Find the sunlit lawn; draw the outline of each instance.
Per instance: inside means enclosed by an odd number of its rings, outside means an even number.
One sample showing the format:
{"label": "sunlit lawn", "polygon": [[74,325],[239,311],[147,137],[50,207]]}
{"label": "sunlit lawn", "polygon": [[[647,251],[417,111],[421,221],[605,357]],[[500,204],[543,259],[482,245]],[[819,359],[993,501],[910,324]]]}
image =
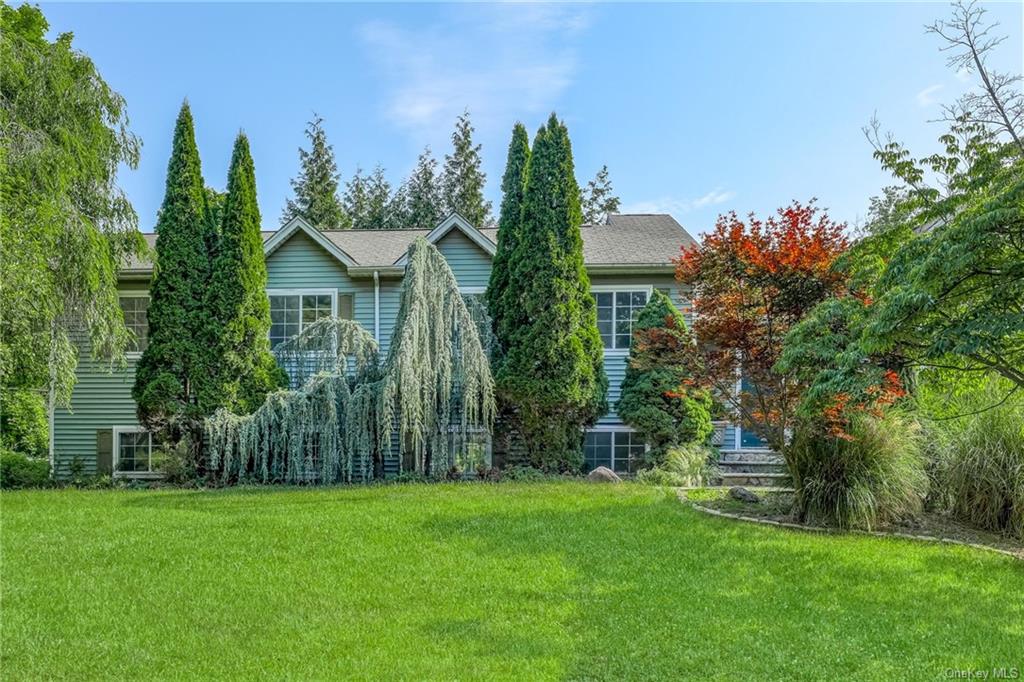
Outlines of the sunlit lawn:
{"label": "sunlit lawn", "polygon": [[1024,563],[978,550],[859,536],[826,537],[715,519],[686,508],[670,493],[634,485],[542,484],[405,485],[364,488],[199,491],[60,491],[4,493],[0,499],[2,518],[2,678],[7,679],[100,678],[377,678],[666,679],[675,677],[939,678],[950,668],[1024,667]]}

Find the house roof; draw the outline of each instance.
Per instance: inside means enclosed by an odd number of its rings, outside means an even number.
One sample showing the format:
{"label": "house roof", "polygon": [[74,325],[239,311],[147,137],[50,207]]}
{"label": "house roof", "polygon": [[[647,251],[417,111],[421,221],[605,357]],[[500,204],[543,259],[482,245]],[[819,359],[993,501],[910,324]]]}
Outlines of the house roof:
{"label": "house roof", "polygon": [[[669,266],[682,247],[695,244],[693,237],[669,214],[611,214],[606,224],[581,226],[584,260],[587,266],[610,267]],[[484,249],[492,253],[497,241],[497,228],[475,229],[455,213],[433,229],[381,230],[325,230],[318,233],[344,258],[363,268],[392,267],[401,260],[413,240],[421,236],[433,241],[438,240],[455,227],[462,229]],[[126,271],[145,272],[151,267],[147,261],[135,258],[126,267]],[[275,248],[282,243],[281,239],[270,239],[280,231],[263,231],[263,239]],[[147,233],[145,237],[150,246],[155,245],[155,234]],[[282,233],[295,231],[298,225],[290,224],[281,229]],[[287,233],[278,236],[287,238]]]}

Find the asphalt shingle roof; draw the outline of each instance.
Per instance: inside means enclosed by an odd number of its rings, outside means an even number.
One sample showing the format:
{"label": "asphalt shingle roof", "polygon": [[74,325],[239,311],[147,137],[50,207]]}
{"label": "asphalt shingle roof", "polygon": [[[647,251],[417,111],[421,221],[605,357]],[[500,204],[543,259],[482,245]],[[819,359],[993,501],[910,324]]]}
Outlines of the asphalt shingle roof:
{"label": "asphalt shingle roof", "polygon": [[[585,265],[668,265],[680,252],[681,247],[696,244],[695,240],[674,218],[666,214],[612,214],[606,224],[581,226]],[[327,230],[322,234],[362,266],[390,266],[403,255],[414,238],[428,235],[431,230],[411,229],[407,230]],[[137,258],[127,265],[127,270],[147,270],[150,264]],[[497,228],[485,228],[479,231],[494,244],[497,239]],[[155,234],[148,233],[144,236],[151,247],[155,244]],[[264,240],[273,235],[275,231],[263,231]]]}

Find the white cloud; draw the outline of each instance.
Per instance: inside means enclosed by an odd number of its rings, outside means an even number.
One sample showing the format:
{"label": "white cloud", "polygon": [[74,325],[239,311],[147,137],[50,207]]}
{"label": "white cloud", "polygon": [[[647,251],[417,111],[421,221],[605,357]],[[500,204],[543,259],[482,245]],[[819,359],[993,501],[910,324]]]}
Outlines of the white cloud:
{"label": "white cloud", "polygon": [[937,99],[933,96],[935,95],[944,88],[944,84],[938,83],[929,86],[917,93],[916,98],[917,102],[920,107],[928,107],[937,102]]}
{"label": "white cloud", "polygon": [[955,74],[958,81],[965,83],[971,80],[972,76],[972,71],[966,67],[961,67]]}
{"label": "white cloud", "polygon": [[690,199],[671,197],[665,197],[632,203],[623,207],[622,213],[668,213],[677,216],[701,209],[722,204],[736,197],[736,192],[719,188],[715,188],[702,196]]}
{"label": "white cloud", "polygon": [[586,8],[573,5],[501,4],[497,5],[464,5],[447,8],[445,20],[434,25],[409,28],[386,22],[370,22],[358,27],[358,35],[381,76],[387,92],[383,111],[390,121],[422,138],[449,129],[456,116],[468,107],[478,128],[511,125],[510,117],[525,113],[544,113],[553,107],[558,96],[571,84],[577,65],[573,39],[588,27]]}

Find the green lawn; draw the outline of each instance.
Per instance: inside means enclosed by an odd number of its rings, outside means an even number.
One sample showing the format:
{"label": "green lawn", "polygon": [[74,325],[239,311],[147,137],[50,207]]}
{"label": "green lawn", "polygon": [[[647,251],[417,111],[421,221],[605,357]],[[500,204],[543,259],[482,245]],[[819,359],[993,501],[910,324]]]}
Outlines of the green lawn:
{"label": "green lawn", "polygon": [[685,507],[670,493],[644,487],[548,483],[419,485],[301,490],[15,492],[2,494],[2,668],[6,680],[68,678],[383,678],[664,679],[674,677],[941,678],[948,668],[1024,667],[1024,565],[1007,557],[963,548],[859,536],[826,537],[710,518]]}

